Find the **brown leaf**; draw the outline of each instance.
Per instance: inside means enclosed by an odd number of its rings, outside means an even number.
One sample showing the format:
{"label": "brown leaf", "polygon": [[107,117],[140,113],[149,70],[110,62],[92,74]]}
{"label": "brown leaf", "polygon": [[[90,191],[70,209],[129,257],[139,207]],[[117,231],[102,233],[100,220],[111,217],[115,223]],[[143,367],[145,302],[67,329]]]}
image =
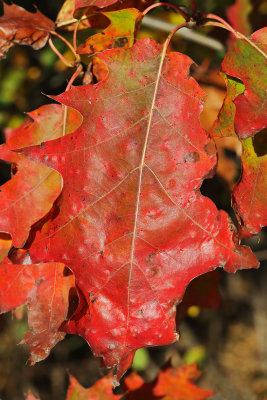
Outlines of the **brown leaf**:
{"label": "brown leaf", "polygon": [[54,29],[54,22],[49,19],[37,10],[36,13],[30,13],[23,8],[16,5],[9,6],[4,3],[4,15],[0,19],[0,57],[3,57],[6,52],[15,44],[31,45],[30,46],[37,50],[44,47],[49,37],[49,32]]}

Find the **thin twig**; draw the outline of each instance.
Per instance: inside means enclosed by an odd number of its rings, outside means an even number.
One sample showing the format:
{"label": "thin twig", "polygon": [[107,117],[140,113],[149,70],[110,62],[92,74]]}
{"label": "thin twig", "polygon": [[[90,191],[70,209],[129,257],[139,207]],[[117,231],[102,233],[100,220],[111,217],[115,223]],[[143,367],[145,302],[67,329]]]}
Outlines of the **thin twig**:
{"label": "thin twig", "polygon": [[75,27],[73,33],[73,44],[76,54],[77,52],[77,32],[80,21],[81,20],[78,20],[75,25]]}
{"label": "thin twig", "polygon": [[165,6],[173,9],[182,15],[186,20],[189,19],[189,15],[183,10],[179,7],[173,4],[164,2],[158,2],[160,3],[153,4],[147,8],[142,12],[142,17],[143,17],[151,10],[157,7],[161,6]]}
{"label": "thin twig", "polygon": [[58,37],[67,45],[74,55],[77,63],[78,62],[80,61],[80,56],[76,53],[75,49],[67,39],[66,39],[61,35],[54,31],[50,31],[50,33]]}
{"label": "thin twig", "polygon": [[204,26],[208,26],[206,25],[220,27],[229,31],[233,34],[236,38],[245,40],[247,42],[259,52],[263,57],[267,59],[267,56],[265,52],[260,48],[251,40],[247,37],[241,33],[232,28],[230,24],[228,24],[225,20],[218,16],[213,14],[206,14],[205,13],[204,18],[216,20],[220,22],[220,24],[210,21],[207,22],[202,25]]}
{"label": "thin twig", "polygon": [[81,17],[80,20],[79,20],[75,18],[74,18],[70,20],[60,22],[56,22],[56,27],[59,28],[65,26],[74,24],[78,21],[80,21],[80,22],[85,20],[88,19],[88,16],[85,15]]}
{"label": "thin twig", "polygon": [[69,67],[73,67],[74,65],[74,64],[67,60],[56,48],[53,43],[51,38],[50,37],[48,41],[49,45],[53,51],[65,65]]}
{"label": "thin twig", "polygon": [[[180,36],[187,40],[189,40],[199,44],[217,51],[225,51],[223,44],[217,40],[213,38],[208,37],[202,34],[192,30],[185,27],[177,31],[174,35]],[[169,32],[175,28],[175,25],[165,21],[148,16],[145,16],[142,22],[143,26],[150,28],[161,30],[165,32]]]}
{"label": "thin twig", "polygon": [[76,78],[77,78],[80,73],[81,73],[82,69],[82,65],[80,63],[79,65],[74,73],[70,79],[67,86],[65,91],[68,91],[71,87],[71,86]]}

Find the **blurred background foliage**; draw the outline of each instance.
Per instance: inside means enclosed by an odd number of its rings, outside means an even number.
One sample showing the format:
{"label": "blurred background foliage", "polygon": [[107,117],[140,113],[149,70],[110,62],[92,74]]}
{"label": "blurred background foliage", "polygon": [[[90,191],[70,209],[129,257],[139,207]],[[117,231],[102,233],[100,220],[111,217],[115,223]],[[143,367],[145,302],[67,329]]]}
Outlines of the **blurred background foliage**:
{"label": "blurred background foliage", "polygon": [[[183,322],[179,327],[182,334],[180,341],[172,345],[158,348],[141,349],[137,351],[132,368],[136,370],[147,380],[153,379],[161,366],[171,359],[173,366],[196,361],[204,372],[199,385],[217,392],[211,400],[263,400],[267,398],[267,324],[266,320],[267,300],[266,290],[267,284],[267,230],[262,230],[258,236],[246,240],[246,244],[250,245],[262,262],[262,268],[258,271],[241,271],[233,275],[222,272],[220,283],[221,307],[217,309],[202,309],[195,305],[190,306]],[[16,346],[23,338],[28,328],[26,311],[24,307],[17,309],[14,313],[0,316],[0,396],[2,400],[21,400],[29,388],[43,400],[63,400],[65,397],[69,371],[86,387],[90,386],[106,372],[99,369],[99,361],[93,358],[89,347],[82,338],[75,336],[68,336],[54,348],[47,359],[31,367],[27,364],[28,350],[26,345]],[[1,141],[4,142],[4,127],[18,127],[25,118],[25,112],[31,111],[52,101],[46,95],[55,95],[64,91],[73,71],[62,63],[48,46],[39,51],[23,46],[14,46],[0,63],[0,123]],[[225,92],[225,85],[218,73],[225,51],[215,51],[205,46],[176,36],[171,43],[172,49],[189,55],[197,64],[191,71],[207,94],[204,110],[201,116],[201,123],[205,129],[210,129],[222,104]],[[230,197],[231,191],[240,174],[240,163],[241,149],[240,144],[235,138],[217,139],[219,158],[217,172],[213,178],[205,180],[201,189],[203,194],[209,196],[219,208],[225,209],[234,219]],[[159,19],[174,24],[180,23],[180,17],[175,13],[159,7],[148,14],[155,19],[155,28],[148,28],[143,23],[137,37],[151,37],[161,43],[168,34],[158,29],[156,20]],[[54,21],[64,0],[17,0],[13,2],[32,12],[37,8]],[[252,10],[248,16],[251,32],[263,27],[267,13],[267,1],[251,1]],[[234,0],[199,0],[195,3],[200,11],[214,13],[226,19],[226,8],[233,4]],[[228,32],[215,28],[206,28],[199,31],[220,41],[227,48]],[[67,59],[72,57],[65,44],[59,38],[53,38],[54,44]],[[0,167],[1,184],[10,179],[10,166],[1,162]],[[190,7],[190,0],[175,0],[175,4]],[[70,32],[60,31],[70,42],[73,38]],[[92,35],[97,31],[90,29],[78,35]],[[75,84],[81,84],[78,79]]]}

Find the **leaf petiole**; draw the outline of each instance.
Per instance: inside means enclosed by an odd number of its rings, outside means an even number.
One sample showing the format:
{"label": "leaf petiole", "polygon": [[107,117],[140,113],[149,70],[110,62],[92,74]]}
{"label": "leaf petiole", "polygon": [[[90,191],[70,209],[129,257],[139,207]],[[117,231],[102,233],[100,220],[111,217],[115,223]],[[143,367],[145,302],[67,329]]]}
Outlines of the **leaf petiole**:
{"label": "leaf petiole", "polygon": [[237,39],[241,39],[246,41],[247,42],[259,52],[263,57],[267,59],[267,56],[265,52],[260,48],[251,40],[247,37],[241,33],[232,28],[230,24],[228,24],[225,20],[218,16],[214,14],[205,14],[203,17],[206,19],[212,19],[218,21],[217,23],[213,21],[209,21],[205,22],[202,26],[214,26],[222,28],[227,30],[231,32]]}
{"label": "leaf petiole", "polygon": [[76,62],[80,62],[80,57],[77,53],[75,49],[67,39],[66,39],[61,35],[54,31],[50,31],[50,33],[60,38],[69,48],[75,57]]}
{"label": "leaf petiole", "polygon": [[49,38],[48,43],[50,47],[53,51],[59,58],[67,67],[72,67],[70,68],[74,67],[74,64],[66,59],[56,48],[53,43],[51,38]]}
{"label": "leaf petiole", "polygon": [[164,6],[169,7],[173,9],[179,13],[187,20],[189,19],[189,16],[184,10],[177,6],[173,4],[165,2],[158,2],[160,3],[153,4],[145,9],[142,13],[142,17],[143,17],[151,10],[155,8],[160,6]]}

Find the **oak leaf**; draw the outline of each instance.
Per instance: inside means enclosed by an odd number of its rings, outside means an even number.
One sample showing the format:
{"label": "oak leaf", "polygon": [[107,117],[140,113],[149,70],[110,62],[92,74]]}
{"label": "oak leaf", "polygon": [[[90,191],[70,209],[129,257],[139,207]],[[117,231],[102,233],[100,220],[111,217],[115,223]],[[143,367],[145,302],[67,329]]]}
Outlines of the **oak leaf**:
{"label": "oak leaf", "polygon": [[88,16],[92,15],[97,12],[102,11],[112,11],[130,8],[135,8],[140,11],[142,11],[147,7],[155,1],[151,0],[125,0],[121,1],[115,0],[75,0],[74,17],[80,18],[84,15],[88,15]]}
{"label": "oak leaf", "polygon": [[227,8],[226,13],[228,19],[232,27],[239,32],[243,33],[244,35],[249,36],[251,32],[251,25],[249,19],[249,15],[252,10],[252,6],[250,0],[235,0],[234,4]]}
{"label": "oak leaf", "polygon": [[97,29],[105,28],[108,26],[109,22],[108,18],[104,15],[103,11],[111,12],[135,8],[142,11],[154,2],[153,0],[125,0],[121,1],[115,0],[106,0],[86,1],[66,0],[58,14],[56,24],[60,28],[70,30],[74,30],[76,25],[75,18],[79,21],[77,30],[89,28],[89,27]]}
{"label": "oak leaf", "polygon": [[260,156],[258,156],[255,150],[252,137],[242,141],[242,145],[243,149],[242,154],[242,174],[239,182],[235,185],[232,196],[233,207],[239,218],[240,224],[240,229],[243,237],[258,233],[262,227],[267,225],[267,207],[266,203],[267,183],[267,154]]}
{"label": "oak leaf", "polygon": [[15,44],[31,45],[35,49],[37,50],[43,47],[46,43],[50,34],[49,32],[54,29],[54,22],[43,15],[40,11],[36,10],[36,13],[30,13],[23,8],[13,4],[9,6],[4,3],[4,15],[0,19],[0,57],[3,57],[6,52]]}
{"label": "oak leaf", "polygon": [[200,377],[201,373],[197,367],[197,363],[189,365],[185,365],[181,367],[175,369],[171,368],[167,368],[166,370],[160,370],[157,382],[153,390],[155,396],[159,396],[163,400],[204,400],[214,394],[214,392],[200,388],[194,385],[194,381]]}
{"label": "oak leaf", "polygon": [[52,262],[28,265],[23,265],[13,264],[6,258],[0,265],[0,313],[4,313],[24,304],[27,304],[28,314],[29,330],[22,342],[30,345],[30,359],[32,363],[39,361],[47,357],[51,348],[58,342],[64,338],[65,334],[58,329],[67,318],[69,306],[69,297],[71,289],[75,290],[75,282],[74,277],[70,272],[66,273],[67,272],[64,264]]}
{"label": "oak leaf", "polygon": [[221,266],[231,273],[240,268],[257,267],[258,262],[248,248],[238,245],[233,226],[229,226],[227,213],[217,210],[211,200],[201,195],[199,190],[204,178],[210,175],[216,163],[209,138],[199,124],[199,115],[202,109],[204,93],[188,72],[192,62],[187,56],[173,52],[164,58],[161,47],[152,40],[139,40],[131,49],[115,49],[102,52],[98,56],[108,67],[108,77],[95,85],[76,87],[55,98],[60,102],[81,112],[83,123],[77,131],[64,137],[22,150],[24,155],[55,169],[63,175],[64,187],[56,203],[58,212],[36,236],[29,250],[33,262],[63,261],[73,272],[85,303],[83,312],[66,327],[67,332],[79,334],[87,340],[96,356],[102,357],[106,366],[117,366],[118,380],[130,365],[136,349],[146,346],[165,345],[178,339],[175,324],[175,305],[181,301],[186,287],[193,278]]}
{"label": "oak leaf", "polygon": [[234,101],[238,96],[244,92],[245,88],[244,84],[238,80],[226,75],[225,73],[221,73],[221,75],[225,81],[227,87],[227,91],[224,99],[223,104],[219,112],[217,119],[214,123],[212,127],[211,132],[214,138],[225,137],[237,137],[235,130],[234,123],[236,108]]}
{"label": "oak leaf", "polygon": [[73,376],[69,375],[70,383],[67,394],[66,400],[119,400],[123,396],[113,394],[112,387],[113,389],[112,380],[112,375],[108,374],[102,378],[97,381],[93,386],[89,388],[85,388],[81,385],[79,383]]}
{"label": "oak leaf", "polygon": [[[259,130],[266,129],[267,123],[266,92],[267,88],[266,61],[260,53],[248,43],[241,40],[237,40],[229,51],[223,63],[223,70],[238,78],[242,79],[243,83],[230,76],[223,74],[227,84],[227,94],[217,120],[214,125],[211,131],[214,137],[222,136],[220,137],[234,136],[238,135],[242,143],[242,167],[241,176],[234,188],[232,198],[233,207],[238,217],[240,228],[240,233],[243,238],[258,233],[261,228],[267,224],[265,199],[267,170],[266,155],[259,156],[254,148],[254,138]],[[263,28],[252,35],[252,39],[262,50],[266,50],[266,39],[267,29]],[[235,63],[236,61],[241,66],[239,71]],[[245,51],[245,53],[240,53],[240,51]]]}
{"label": "oak leaf", "polygon": [[87,39],[83,44],[79,46],[78,51],[79,54],[91,54],[99,52],[108,49],[126,47],[132,46],[134,39],[135,27],[136,21],[139,15],[139,11],[136,9],[127,9],[123,10],[108,12],[101,13],[110,20],[110,25],[102,32],[92,36]]}
{"label": "oak leaf", "polygon": [[[74,30],[75,28],[75,21],[74,17],[75,5],[75,0],[65,0],[57,16],[56,22],[56,26],[59,28],[69,30]],[[85,18],[86,19],[80,19],[79,21],[78,28],[79,30],[84,29],[86,29],[91,26],[89,19]]]}
{"label": "oak leaf", "polygon": [[[249,43],[242,39],[234,39],[222,64],[222,71],[231,77],[241,80],[244,85],[244,93],[238,94],[239,90],[243,90],[241,86],[237,84],[236,88],[238,96],[234,100],[235,107],[234,122],[235,131],[241,140],[253,136],[259,131],[267,127],[267,108],[266,104],[267,78],[266,57]],[[267,36],[267,28],[262,28],[251,35],[251,39],[263,52],[267,50],[266,40]],[[232,92],[230,96],[235,95]],[[223,107],[227,103],[225,101]],[[230,80],[230,85],[233,85]],[[227,114],[229,119],[229,114]]]}

